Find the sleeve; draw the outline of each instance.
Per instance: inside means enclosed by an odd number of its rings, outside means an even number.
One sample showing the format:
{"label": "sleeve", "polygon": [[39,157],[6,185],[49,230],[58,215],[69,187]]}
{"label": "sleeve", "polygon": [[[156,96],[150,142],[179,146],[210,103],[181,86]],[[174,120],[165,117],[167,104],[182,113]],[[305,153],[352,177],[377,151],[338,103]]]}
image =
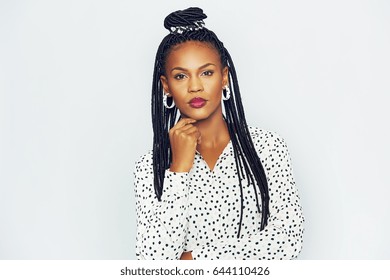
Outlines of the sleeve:
{"label": "sleeve", "polygon": [[267,225],[261,232],[250,235],[244,238],[225,238],[207,246],[195,248],[192,252],[193,259],[250,259],[254,260],[265,259],[292,259],[296,258],[302,249],[303,227],[304,220],[298,192],[294,181],[290,157],[288,151],[287,146],[283,139],[274,135],[275,136],[268,136],[261,147],[267,147],[260,157],[267,176],[270,198],[270,214]]}
{"label": "sleeve", "polygon": [[167,170],[165,173],[163,192],[160,203],[157,199],[154,189],[154,185],[152,161],[152,155],[147,155],[137,162],[134,173],[135,193],[137,223],[136,246],[136,255],[137,259],[179,259],[183,251],[185,238],[187,233],[188,227],[186,218],[188,209],[188,190],[187,179],[188,173],[177,173]]}

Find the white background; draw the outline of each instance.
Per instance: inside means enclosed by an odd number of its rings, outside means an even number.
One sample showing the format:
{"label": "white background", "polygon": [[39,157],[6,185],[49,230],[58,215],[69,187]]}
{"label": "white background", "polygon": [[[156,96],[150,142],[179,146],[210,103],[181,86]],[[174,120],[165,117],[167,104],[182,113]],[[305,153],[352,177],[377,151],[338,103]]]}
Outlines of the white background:
{"label": "white background", "polygon": [[390,188],[388,170],[390,163],[388,112],[390,88],[390,2],[385,0],[271,1],[122,1],[82,0],[52,1],[47,0],[11,1],[0,0],[0,259],[135,259],[135,212],[133,186],[133,163],[152,146],[150,98],[154,58],[158,45],[167,32],[163,27],[163,20],[169,12],[191,6],[201,6],[207,15],[206,25],[218,35],[230,52],[236,65],[248,123],[279,133],[288,143],[306,220],[303,250],[299,259],[390,259]]}

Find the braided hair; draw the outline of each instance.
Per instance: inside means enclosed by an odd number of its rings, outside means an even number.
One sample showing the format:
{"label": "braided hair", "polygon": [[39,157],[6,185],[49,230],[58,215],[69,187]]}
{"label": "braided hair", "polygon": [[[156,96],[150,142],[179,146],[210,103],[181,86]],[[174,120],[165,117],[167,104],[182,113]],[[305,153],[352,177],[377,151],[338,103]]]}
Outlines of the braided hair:
{"label": "braided hair", "polygon": [[[207,17],[200,8],[190,8],[171,13],[165,18],[164,25],[171,33],[164,37],[158,48],[155,60],[152,90],[152,119],[154,136],[153,141],[153,160],[154,186],[157,199],[161,202],[165,172],[170,166],[172,158],[169,136],[169,130],[176,124],[178,117],[178,111],[176,107],[168,109],[163,106],[163,89],[160,78],[165,72],[165,62],[173,46],[188,41],[198,41],[210,44],[218,51],[223,67],[228,67],[229,79],[229,86],[231,90],[231,97],[223,102],[225,111],[224,116],[233,146],[239,182],[241,202],[240,221],[237,237],[240,237],[243,215],[244,202],[242,180],[247,179],[248,184],[253,186],[258,210],[261,215],[260,231],[266,226],[269,215],[269,195],[267,181],[264,169],[254,147],[245,117],[235,68],[231,56],[214,32],[204,27],[203,20]],[[258,190],[262,201],[258,201]]]}

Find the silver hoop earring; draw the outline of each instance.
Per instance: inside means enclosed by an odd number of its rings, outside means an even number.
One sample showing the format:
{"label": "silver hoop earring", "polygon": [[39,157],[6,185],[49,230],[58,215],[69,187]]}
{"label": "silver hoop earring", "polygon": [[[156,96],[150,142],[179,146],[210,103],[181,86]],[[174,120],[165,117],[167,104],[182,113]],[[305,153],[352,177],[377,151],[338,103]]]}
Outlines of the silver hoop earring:
{"label": "silver hoop earring", "polygon": [[168,109],[172,109],[175,105],[174,101],[172,98],[172,102],[170,106],[168,105],[167,101],[169,93],[163,93],[163,103],[164,107]]}
{"label": "silver hoop earring", "polygon": [[[231,95],[230,89],[229,86],[225,86],[225,88],[223,90],[222,96],[222,100],[226,101],[227,99],[228,101]],[[225,95],[223,94],[226,93]]]}

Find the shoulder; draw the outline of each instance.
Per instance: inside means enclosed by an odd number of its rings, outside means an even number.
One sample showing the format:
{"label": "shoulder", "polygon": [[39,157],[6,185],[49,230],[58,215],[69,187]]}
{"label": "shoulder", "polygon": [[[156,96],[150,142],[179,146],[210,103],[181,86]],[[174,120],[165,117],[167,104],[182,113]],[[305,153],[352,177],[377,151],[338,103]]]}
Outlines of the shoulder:
{"label": "shoulder", "polygon": [[250,132],[255,149],[266,171],[266,172],[270,172],[277,166],[285,165],[289,165],[290,159],[290,154],[286,143],[283,137],[282,137],[277,133],[267,130],[254,127],[248,127]]}
{"label": "shoulder", "polygon": [[153,160],[152,151],[150,151],[140,157],[135,163],[135,167],[133,171],[134,179],[134,188],[137,200],[137,202],[140,198],[145,199],[154,197],[153,170]]}
{"label": "shoulder", "polygon": [[251,136],[253,142],[256,147],[260,145],[264,145],[269,146],[274,145],[278,146],[281,145],[285,145],[285,141],[283,137],[281,137],[278,133],[264,129],[259,128],[251,126],[248,126],[249,132]]}
{"label": "shoulder", "polygon": [[153,168],[153,153],[151,149],[150,151],[149,151],[138,158],[135,163],[135,168],[134,172],[136,173],[148,171],[146,170]]}
{"label": "shoulder", "polygon": [[264,129],[259,128],[250,126],[248,126],[249,131],[256,151],[261,159],[272,158],[282,158],[289,157],[289,153],[286,142],[283,137],[281,137],[278,133]]}

